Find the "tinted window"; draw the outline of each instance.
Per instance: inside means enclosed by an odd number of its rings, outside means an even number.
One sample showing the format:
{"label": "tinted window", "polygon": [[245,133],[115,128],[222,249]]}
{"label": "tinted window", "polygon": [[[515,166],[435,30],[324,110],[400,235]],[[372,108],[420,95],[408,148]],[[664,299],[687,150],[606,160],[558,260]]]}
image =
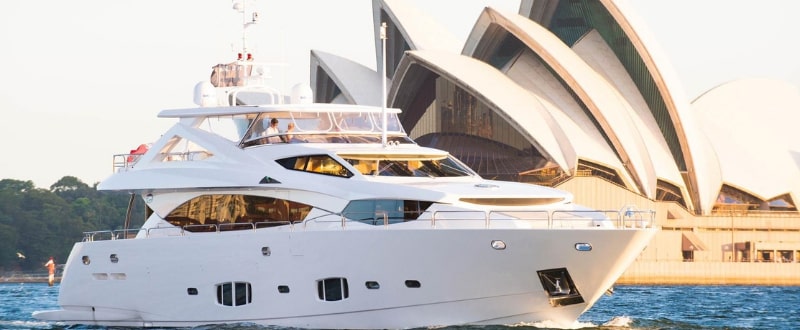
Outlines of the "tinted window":
{"label": "tinted window", "polygon": [[247,195],[225,194],[201,195],[185,202],[173,210],[164,219],[175,226],[184,227],[190,231],[216,231],[216,225],[221,230],[251,229],[265,225],[279,225],[303,220],[312,207],[305,204],[277,198]]}
{"label": "tinted window", "polygon": [[294,170],[329,175],[351,178],[353,175],[350,171],[337,161],[328,155],[311,155],[309,156],[304,156],[294,157],[277,160],[278,163],[285,168]]}
{"label": "tinted window", "polygon": [[354,167],[362,174],[367,175],[390,176],[415,177],[451,177],[472,175],[472,171],[450,158],[413,160],[385,159],[364,159],[348,158],[343,158]]}
{"label": "tinted window", "polygon": [[239,306],[251,303],[253,299],[251,295],[252,291],[251,284],[246,282],[229,282],[216,285],[216,289],[217,303],[226,306]]}
{"label": "tinted window", "polygon": [[375,199],[373,200],[355,200],[350,202],[345,208],[342,213],[346,218],[354,220],[359,220],[366,223],[378,225],[384,224],[384,218],[389,224],[394,223],[417,219],[421,213],[425,211],[433,202],[410,200],[395,200]]}
{"label": "tinted window", "polygon": [[318,295],[319,299],[327,301],[337,301],[349,298],[349,291],[347,279],[343,278],[328,278],[323,280],[317,281],[317,285]]}

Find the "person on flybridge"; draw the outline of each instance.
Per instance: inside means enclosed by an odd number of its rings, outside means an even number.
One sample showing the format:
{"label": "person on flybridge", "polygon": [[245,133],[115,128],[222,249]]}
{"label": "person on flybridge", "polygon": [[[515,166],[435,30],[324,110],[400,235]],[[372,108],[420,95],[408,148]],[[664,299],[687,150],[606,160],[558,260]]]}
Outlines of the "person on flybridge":
{"label": "person on flybridge", "polygon": [[287,128],[285,132],[286,133],[284,137],[283,136],[284,142],[288,143],[293,142],[294,137],[293,132],[295,128],[294,122],[290,122],[287,124]]}
{"label": "person on flybridge", "polygon": [[270,120],[270,124],[269,126],[266,130],[265,134],[269,143],[277,143],[282,142],[280,135],[279,137],[280,132],[278,126],[279,122],[277,118],[273,118]]}

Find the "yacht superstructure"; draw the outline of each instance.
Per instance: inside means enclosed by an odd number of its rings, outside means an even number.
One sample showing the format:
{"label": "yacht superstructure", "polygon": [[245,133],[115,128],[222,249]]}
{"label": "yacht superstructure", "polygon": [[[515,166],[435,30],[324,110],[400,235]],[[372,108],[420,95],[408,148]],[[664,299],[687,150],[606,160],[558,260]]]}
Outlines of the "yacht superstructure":
{"label": "yacht superstructure", "polygon": [[[654,235],[651,212],[588,210],[572,203],[570,194],[549,188],[520,183],[485,180],[444,151],[417,146],[403,131],[396,117],[400,110],[346,105],[300,103],[253,106],[204,107],[160,112],[160,117],[179,119],[144,155],[118,155],[116,173],[100,184],[99,189],[129,191],[141,197],[152,212],[142,229],[88,233],[72,250],[60,285],[59,310],[35,313],[37,319],[112,326],[193,326],[211,323],[253,322],[259,324],[311,328],[404,328],[460,324],[509,324],[547,320],[570,323],[590,307],[615,281]],[[380,117],[387,115],[387,143],[381,143]],[[275,133],[265,133],[275,118],[280,129]]]}

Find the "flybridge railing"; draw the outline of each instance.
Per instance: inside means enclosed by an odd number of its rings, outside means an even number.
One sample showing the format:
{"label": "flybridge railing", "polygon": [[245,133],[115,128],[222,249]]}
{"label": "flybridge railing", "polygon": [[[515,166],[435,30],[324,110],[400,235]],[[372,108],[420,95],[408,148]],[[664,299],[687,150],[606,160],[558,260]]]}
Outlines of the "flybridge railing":
{"label": "flybridge railing", "polygon": [[437,229],[580,229],[594,228],[615,229],[632,229],[653,228],[655,224],[655,212],[651,210],[628,210],[565,210],[547,211],[543,210],[523,211],[518,210],[498,211],[448,211],[400,212],[402,211],[332,213],[297,222],[287,221],[275,221],[244,223],[201,224],[178,227],[161,227],[121,230],[93,231],[84,233],[83,242],[134,238],[144,230],[144,238],[155,237],[182,236],[198,233],[218,233],[230,231],[251,230],[273,227],[282,227],[294,232],[298,228],[305,230],[312,224],[336,225],[343,230],[358,225],[382,226],[387,229],[393,228],[393,224],[408,222],[430,222],[430,228]]}
{"label": "flybridge railing", "polygon": [[121,171],[126,171],[129,169],[131,169],[141,156],[141,154],[114,154],[113,157],[113,173],[117,173]]}
{"label": "flybridge railing", "polygon": [[[194,161],[206,159],[212,155],[212,154],[206,151],[188,151],[186,152],[172,152],[163,154],[163,161],[169,162],[176,161]],[[113,173],[116,173],[133,169],[143,154],[115,154],[113,157]]]}

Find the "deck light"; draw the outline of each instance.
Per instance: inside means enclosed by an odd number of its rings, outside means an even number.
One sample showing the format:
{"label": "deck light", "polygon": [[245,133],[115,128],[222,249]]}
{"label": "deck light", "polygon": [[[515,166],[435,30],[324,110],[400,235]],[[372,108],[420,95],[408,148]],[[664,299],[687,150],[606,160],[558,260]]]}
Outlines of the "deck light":
{"label": "deck light", "polygon": [[592,250],[592,245],[589,243],[575,243],[575,249],[578,251],[583,252],[587,252]]}
{"label": "deck light", "polygon": [[495,240],[491,241],[491,247],[496,250],[502,250],[506,249],[506,243],[500,240]]}

